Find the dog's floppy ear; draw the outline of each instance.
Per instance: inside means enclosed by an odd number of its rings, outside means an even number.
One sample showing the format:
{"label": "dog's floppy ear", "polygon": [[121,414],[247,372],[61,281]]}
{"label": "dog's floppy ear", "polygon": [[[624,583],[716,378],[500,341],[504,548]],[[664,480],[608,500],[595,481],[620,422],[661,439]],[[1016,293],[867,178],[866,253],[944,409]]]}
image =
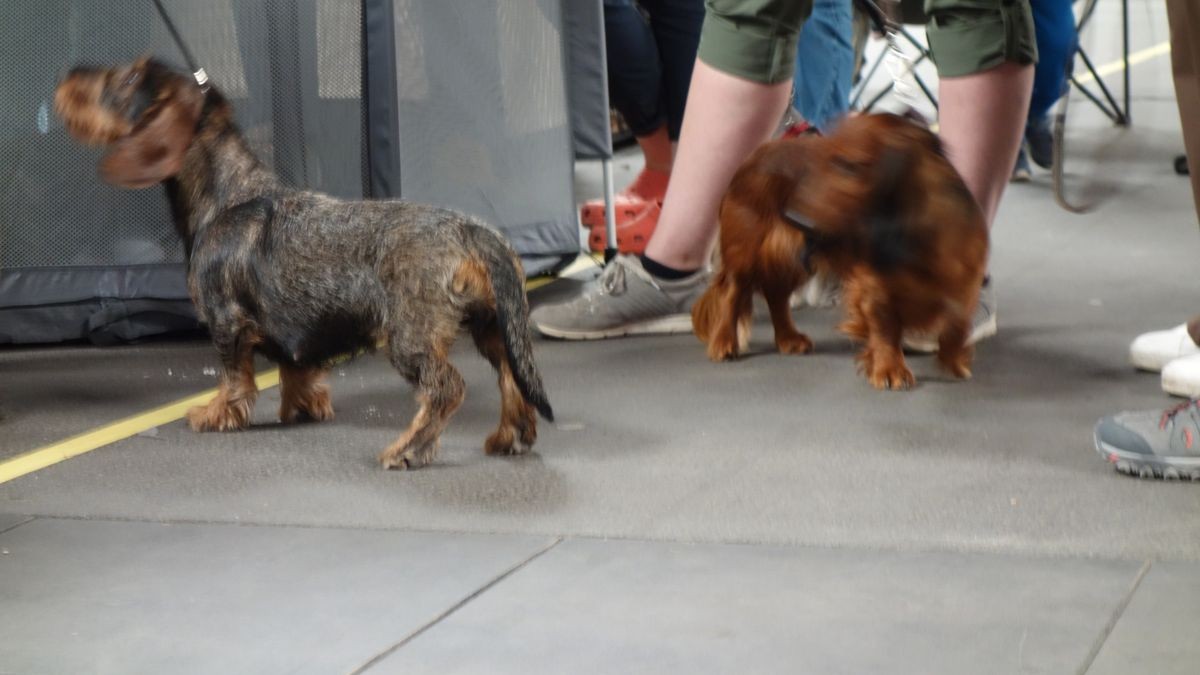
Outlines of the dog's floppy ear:
{"label": "dog's floppy ear", "polygon": [[192,141],[199,115],[199,107],[168,97],[152,104],[145,112],[131,133],[114,143],[111,149],[102,159],[99,166],[100,174],[105,181],[125,188],[142,188],[151,186],[175,175],[180,171],[185,153]]}

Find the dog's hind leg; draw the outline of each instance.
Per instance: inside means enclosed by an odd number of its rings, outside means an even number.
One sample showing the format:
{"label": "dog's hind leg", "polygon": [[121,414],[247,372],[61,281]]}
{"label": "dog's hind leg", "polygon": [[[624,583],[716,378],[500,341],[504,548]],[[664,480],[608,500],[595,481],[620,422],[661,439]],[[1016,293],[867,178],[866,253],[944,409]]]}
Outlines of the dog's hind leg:
{"label": "dog's hind leg", "polygon": [[744,351],[749,341],[750,323],[749,319],[752,311],[752,289],[741,280],[729,274],[721,287],[712,289],[717,293],[712,311],[715,317],[707,347],[708,357],[714,361],[724,361],[736,358],[740,351]]}
{"label": "dog's hind leg", "polygon": [[330,398],[329,387],[323,382],[328,370],[323,368],[305,368],[280,364],[281,402],[279,416],[281,422],[288,423],[307,421],[324,421],[332,418],[334,413]]}
{"label": "dog's hind leg", "polygon": [[487,438],[484,448],[487,454],[510,455],[527,453],[537,439],[536,410],[525,401],[512,374],[499,326],[494,319],[481,318],[472,323],[470,329],[478,350],[492,365],[498,373],[501,402],[501,418],[498,428]]}
{"label": "dog's hind leg", "polygon": [[970,367],[974,350],[972,346],[966,344],[971,328],[971,321],[970,314],[955,312],[948,317],[942,330],[939,335],[937,360],[944,369],[956,377],[964,379],[971,377]]}
{"label": "dog's hind leg", "polygon": [[783,354],[807,354],[813,350],[813,344],[810,338],[797,330],[793,321],[789,304],[791,295],[797,285],[792,279],[781,281],[774,280],[763,285],[763,294],[768,306],[773,324],[775,341],[778,351]]}
{"label": "dog's hind leg", "polygon": [[[465,385],[461,376],[448,361],[448,354],[458,327],[457,321],[438,321],[437,317],[424,316],[410,312],[389,337],[389,357],[393,366],[415,387],[419,409],[405,432],[378,457],[384,468],[408,469],[417,468],[432,462],[436,456],[440,436],[452,415],[462,403],[465,395]],[[432,313],[436,310],[424,308]]]}
{"label": "dog's hind leg", "polygon": [[254,347],[258,342],[257,336],[247,329],[222,330],[221,326],[212,326],[211,330],[214,344],[220,356],[223,369],[217,394],[207,405],[192,407],[187,414],[190,428],[194,431],[228,431],[244,429],[249,426],[250,417],[258,392],[254,377],[253,357]]}

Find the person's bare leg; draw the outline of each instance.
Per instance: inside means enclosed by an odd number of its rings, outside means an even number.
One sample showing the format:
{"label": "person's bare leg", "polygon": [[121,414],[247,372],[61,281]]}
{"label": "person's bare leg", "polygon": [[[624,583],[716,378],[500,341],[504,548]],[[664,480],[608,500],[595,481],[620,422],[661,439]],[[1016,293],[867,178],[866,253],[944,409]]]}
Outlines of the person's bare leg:
{"label": "person's bare leg", "polygon": [[673,144],[668,135],[667,126],[664,124],[648,135],[634,137],[644,155],[644,169],[666,173],[670,173],[673,159]]}
{"label": "person's bare leg", "polygon": [[791,91],[791,79],[772,85],[760,84],[721,72],[697,60],[694,70],[677,153],[661,216],[645,251],[648,257],[666,266],[682,270],[698,269],[706,263],[709,249],[717,228],[716,216],[719,203],[736,169],[751,151],[770,138],[780,119]]}
{"label": "person's bare leg", "polygon": [[1008,183],[1020,145],[1028,113],[1034,73],[1033,66],[1007,62],[997,67],[967,76],[942,79],[939,84],[940,107],[939,132],[949,158],[982,208],[988,227],[992,225],[1001,197]]}
{"label": "person's bare leg", "polygon": [[634,137],[643,153],[644,164],[642,169],[630,184],[623,189],[622,194],[648,201],[661,201],[665,196],[672,168],[673,154],[673,144],[668,134],[668,127],[664,124],[648,134]]}

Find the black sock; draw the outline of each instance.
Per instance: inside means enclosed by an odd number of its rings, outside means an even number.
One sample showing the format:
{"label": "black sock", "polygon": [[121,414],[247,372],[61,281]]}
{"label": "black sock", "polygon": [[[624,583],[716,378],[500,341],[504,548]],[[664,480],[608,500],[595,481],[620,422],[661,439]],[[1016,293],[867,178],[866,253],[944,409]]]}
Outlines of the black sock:
{"label": "black sock", "polygon": [[670,281],[679,280],[694,274],[699,270],[680,270],[662,264],[643,254],[639,256],[643,268],[653,276],[660,279]]}

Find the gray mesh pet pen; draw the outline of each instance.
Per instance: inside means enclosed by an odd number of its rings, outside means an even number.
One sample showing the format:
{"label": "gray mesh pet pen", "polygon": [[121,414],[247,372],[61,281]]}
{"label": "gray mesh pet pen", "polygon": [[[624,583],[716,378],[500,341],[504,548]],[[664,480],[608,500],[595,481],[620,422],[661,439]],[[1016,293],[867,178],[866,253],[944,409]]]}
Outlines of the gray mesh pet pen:
{"label": "gray mesh pet pen", "polygon": [[[593,4],[566,0],[217,0],[201,2],[166,0],[164,4],[198,62],[233,103],[243,132],[259,157],[291,184],[349,198],[397,196],[447,205],[480,215],[505,232],[535,274],[578,252],[579,238],[572,189],[572,125],[568,109],[568,63],[564,18]],[[115,341],[197,326],[184,283],[182,247],[172,228],[162,190],[125,191],[101,183],[95,169],[101,150],[85,148],[69,139],[49,104],[58,78],[76,62],[117,63],[148,53],[182,65],[183,60],[149,0],[78,2],[71,0],[10,0],[0,4],[0,152],[0,344],[72,340]],[[603,48],[581,62],[603,63]]]}

